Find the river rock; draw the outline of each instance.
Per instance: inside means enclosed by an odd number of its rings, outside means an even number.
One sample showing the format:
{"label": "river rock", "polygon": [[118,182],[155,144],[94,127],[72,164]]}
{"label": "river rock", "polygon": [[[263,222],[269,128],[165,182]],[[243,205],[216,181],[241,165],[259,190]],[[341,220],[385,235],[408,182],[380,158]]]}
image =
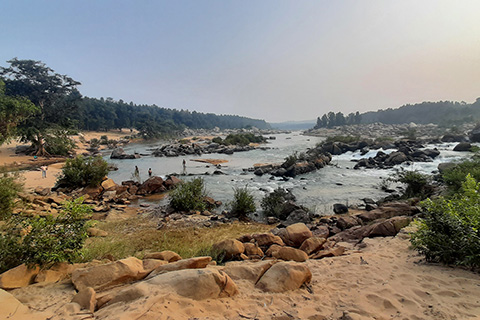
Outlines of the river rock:
{"label": "river rock", "polygon": [[335,203],[333,206],[333,210],[335,214],[340,214],[347,213],[348,211],[348,207],[346,205],[339,203]]}
{"label": "river rock", "polygon": [[160,177],[155,176],[150,178],[140,185],[137,191],[137,194],[142,195],[153,194],[163,192],[166,190],[163,179]]}
{"label": "river rock", "polygon": [[110,157],[112,159],[133,159],[137,158],[136,155],[132,154],[126,154],[123,148],[119,147],[113,150]]}
{"label": "river rock", "polygon": [[295,290],[299,288],[304,284],[310,282],[312,277],[312,273],[306,265],[302,263],[292,262],[278,262],[268,269],[255,286],[260,289],[266,292],[284,292],[290,290]]}
{"label": "river rock", "polygon": [[472,145],[468,142],[461,142],[455,146],[453,150],[454,151],[465,152],[470,151],[470,150],[472,147]]}
{"label": "river rock", "polygon": [[115,190],[117,186],[115,182],[111,179],[105,179],[101,184],[101,185],[105,191]]}

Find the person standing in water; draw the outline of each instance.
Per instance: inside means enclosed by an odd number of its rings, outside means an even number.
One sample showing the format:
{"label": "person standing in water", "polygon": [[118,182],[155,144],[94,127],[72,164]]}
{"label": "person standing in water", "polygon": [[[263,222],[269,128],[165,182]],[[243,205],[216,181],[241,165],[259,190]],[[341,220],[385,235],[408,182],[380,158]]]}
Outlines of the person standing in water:
{"label": "person standing in water", "polygon": [[152,175],[152,170],[153,169],[149,168],[148,173],[149,177],[153,176]]}
{"label": "person standing in water", "polygon": [[187,174],[186,167],[186,162],[184,158],[183,161],[183,175],[186,175]]}

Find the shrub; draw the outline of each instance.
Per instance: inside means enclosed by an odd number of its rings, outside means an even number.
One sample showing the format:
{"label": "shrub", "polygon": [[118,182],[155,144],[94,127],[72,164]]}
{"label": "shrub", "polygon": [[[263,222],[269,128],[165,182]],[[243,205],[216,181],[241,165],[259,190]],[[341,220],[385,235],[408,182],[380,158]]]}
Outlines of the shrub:
{"label": "shrub", "polygon": [[57,184],[68,187],[77,188],[75,187],[93,186],[97,186],[101,183],[103,179],[108,173],[108,163],[99,156],[97,157],[89,157],[77,156],[76,158],[67,160],[64,167],[63,166],[62,174],[57,181]]}
{"label": "shrub", "polygon": [[282,220],[286,219],[288,217],[281,215],[284,208],[285,204],[288,200],[292,200],[294,199],[293,195],[289,194],[285,189],[279,187],[272,192],[264,196],[264,197],[261,201],[261,206],[266,216],[271,216],[276,217]]}
{"label": "shrub", "polygon": [[282,165],[283,168],[288,168],[295,164],[299,159],[297,154],[295,151],[295,153],[286,157],[284,163]]}
{"label": "shrub", "polygon": [[360,140],[360,136],[348,136],[336,135],[338,136],[333,136],[327,137],[326,141],[324,142],[340,142],[348,144],[348,143],[352,143],[357,142]]}
{"label": "shrub", "polygon": [[403,170],[397,170],[388,180],[390,181],[402,183],[406,185],[406,188],[403,195],[405,198],[420,197],[422,200],[429,196],[433,193],[432,179],[429,175],[423,174],[417,171],[411,171],[401,169]]}
{"label": "shrub", "polygon": [[212,140],[213,143],[222,144],[223,142],[222,138],[220,137],[214,137]]}
{"label": "shrub", "polygon": [[240,133],[236,134],[229,134],[223,141],[220,137],[216,137],[212,139],[212,143],[213,142],[225,145],[240,145],[244,146],[249,144],[252,143],[261,143],[266,142],[266,137],[265,139],[262,135],[257,136],[252,133]]}
{"label": "shrub", "polygon": [[76,146],[74,141],[68,137],[67,133],[62,131],[56,131],[52,134],[45,136],[45,149],[49,154],[54,155],[66,156],[70,154],[75,147]]}
{"label": "shrub", "polygon": [[12,209],[14,205],[14,201],[17,196],[18,192],[22,191],[22,186],[16,181],[16,176],[11,174],[4,173],[0,175],[0,220],[8,219],[12,213]]}
{"label": "shrub", "polygon": [[170,193],[170,206],[174,209],[178,211],[184,211],[197,210],[202,211],[206,209],[206,204],[203,199],[207,196],[206,190],[204,184],[204,180],[201,178],[195,178],[195,179],[181,183],[177,188]]}
{"label": "shrub", "polygon": [[442,174],[442,179],[452,192],[454,193],[461,189],[462,184],[469,173],[475,180],[480,181],[480,160],[475,158],[471,160],[467,160],[457,164],[455,167],[445,170]]}
{"label": "shrub", "polygon": [[425,255],[427,261],[439,262],[447,264],[455,264],[476,267],[480,267],[480,185],[468,174],[460,192],[450,199],[440,197],[434,200],[427,199],[422,204],[426,211],[426,215],[424,219],[419,222],[419,229],[412,236],[411,240],[413,247],[421,253]]}
{"label": "shrub", "polygon": [[57,217],[49,216],[43,217],[37,216],[30,218],[15,218],[10,220],[5,233],[0,235],[0,273],[23,263],[30,265],[38,264],[42,266],[64,261],[72,262],[79,257],[80,251],[87,236],[88,218],[91,213],[91,208],[87,205],[82,204],[84,198],[79,198],[73,201],[68,201],[63,204],[63,209]]}
{"label": "shrub", "polygon": [[242,218],[246,218],[247,214],[251,213],[256,211],[256,207],[254,199],[252,192],[248,190],[247,186],[241,188],[234,188],[234,197],[233,201],[229,203],[230,210],[232,215]]}
{"label": "shrub", "polygon": [[98,148],[100,145],[100,141],[98,139],[94,138],[92,138],[89,143],[90,143],[90,147],[93,148]]}

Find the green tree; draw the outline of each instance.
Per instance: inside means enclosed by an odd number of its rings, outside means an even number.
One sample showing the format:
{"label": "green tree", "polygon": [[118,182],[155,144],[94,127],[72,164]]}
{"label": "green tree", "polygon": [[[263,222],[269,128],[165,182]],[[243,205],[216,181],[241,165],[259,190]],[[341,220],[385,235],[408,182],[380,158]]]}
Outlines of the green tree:
{"label": "green tree", "polygon": [[74,188],[88,186],[99,186],[103,179],[108,173],[108,163],[99,156],[97,157],[84,157],[80,155],[73,159],[68,159],[65,164],[62,170],[62,174],[57,181],[57,185]]}
{"label": "green tree", "polygon": [[35,146],[37,155],[46,155],[45,145],[45,136],[48,130],[55,126],[66,126],[71,125],[71,115],[75,112],[78,107],[76,103],[82,97],[76,88],[80,83],[65,75],[60,75],[40,61],[28,60],[20,60],[16,58],[6,61],[11,65],[6,68],[0,68],[0,77],[2,77],[6,87],[6,94],[12,96],[20,96],[28,98],[39,110],[37,116],[27,119],[20,127],[23,140],[32,142]]}
{"label": "green tree", "polygon": [[4,82],[0,80],[0,145],[8,141],[16,135],[17,125],[26,119],[34,115],[38,110],[32,102],[25,98],[21,97],[14,97],[5,95],[5,86]]}

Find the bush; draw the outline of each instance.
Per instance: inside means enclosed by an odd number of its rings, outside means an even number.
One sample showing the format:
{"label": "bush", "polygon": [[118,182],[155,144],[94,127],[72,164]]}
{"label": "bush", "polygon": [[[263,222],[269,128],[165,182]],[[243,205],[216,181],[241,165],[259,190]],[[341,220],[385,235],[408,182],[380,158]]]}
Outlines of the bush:
{"label": "bush", "polygon": [[261,201],[261,206],[266,216],[271,216],[276,217],[282,220],[286,219],[287,217],[282,215],[282,210],[283,212],[284,207],[288,200],[294,200],[294,197],[284,189],[279,187],[275,190],[264,197]]}
{"label": "bush", "polygon": [[75,142],[69,138],[66,132],[60,131],[55,131],[53,134],[45,136],[45,149],[49,154],[53,155],[68,156],[76,146]]}
{"label": "bush", "polygon": [[8,219],[11,215],[14,204],[14,201],[17,197],[18,192],[22,191],[22,187],[16,180],[16,176],[11,174],[4,173],[0,175],[0,220]]}
{"label": "bush", "polygon": [[406,185],[406,188],[403,195],[406,198],[418,197],[424,199],[431,195],[433,192],[432,180],[429,175],[423,174],[417,171],[411,171],[401,169],[403,170],[398,170],[389,178],[386,180],[402,183]]}
{"label": "bush", "polygon": [[463,183],[461,191],[450,200],[443,197],[440,197],[434,200],[426,199],[422,204],[426,211],[425,219],[419,222],[419,230],[413,234],[411,240],[413,247],[421,253],[425,255],[427,261],[439,262],[447,264],[455,264],[476,267],[480,267],[480,185],[468,174],[464,183]]}
{"label": "bush", "polygon": [[467,160],[457,164],[455,167],[445,170],[442,174],[442,179],[449,188],[453,194],[454,193],[460,190],[465,179],[469,173],[475,180],[480,181],[480,160],[476,159]]}
{"label": "bush", "polygon": [[327,137],[326,141],[324,142],[339,142],[348,144],[351,143],[357,142],[360,140],[360,136],[348,136],[336,135],[338,136],[333,136]]}
{"label": "bush", "polygon": [[229,203],[231,214],[237,217],[244,218],[250,213],[255,212],[256,208],[254,198],[252,192],[248,190],[247,186],[241,188],[234,188],[234,197],[233,201]]}
{"label": "bush", "polygon": [[14,218],[9,221],[5,233],[0,235],[0,273],[24,263],[28,265],[38,264],[44,266],[59,262],[67,261],[72,262],[79,257],[80,252],[87,236],[88,219],[92,209],[87,205],[82,204],[83,200],[81,197],[73,201],[64,202],[63,209],[57,217],[49,216],[44,217],[36,216],[32,218]]}
{"label": "bush", "polygon": [[170,193],[170,206],[174,209],[178,211],[184,211],[197,210],[202,211],[206,209],[206,204],[203,199],[207,196],[206,190],[204,184],[204,180],[201,178],[195,178],[195,179],[181,183],[177,188]]}
{"label": "bush", "polygon": [[63,166],[62,174],[57,181],[58,185],[74,188],[88,186],[99,186],[103,179],[108,173],[108,163],[99,156],[97,157],[89,157],[77,156],[76,158],[67,160],[64,167]]}
{"label": "bush", "polygon": [[212,140],[213,143],[222,144],[223,142],[222,138],[220,137],[214,137]]}
{"label": "bush", "polygon": [[265,139],[262,135],[257,136],[252,133],[239,133],[237,134],[229,134],[223,141],[220,137],[216,137],[212,139],[212,142],[225,145],[239,145],[243,146],[247,145],[251,143],[262,143],[266,142],[266,137]]}

